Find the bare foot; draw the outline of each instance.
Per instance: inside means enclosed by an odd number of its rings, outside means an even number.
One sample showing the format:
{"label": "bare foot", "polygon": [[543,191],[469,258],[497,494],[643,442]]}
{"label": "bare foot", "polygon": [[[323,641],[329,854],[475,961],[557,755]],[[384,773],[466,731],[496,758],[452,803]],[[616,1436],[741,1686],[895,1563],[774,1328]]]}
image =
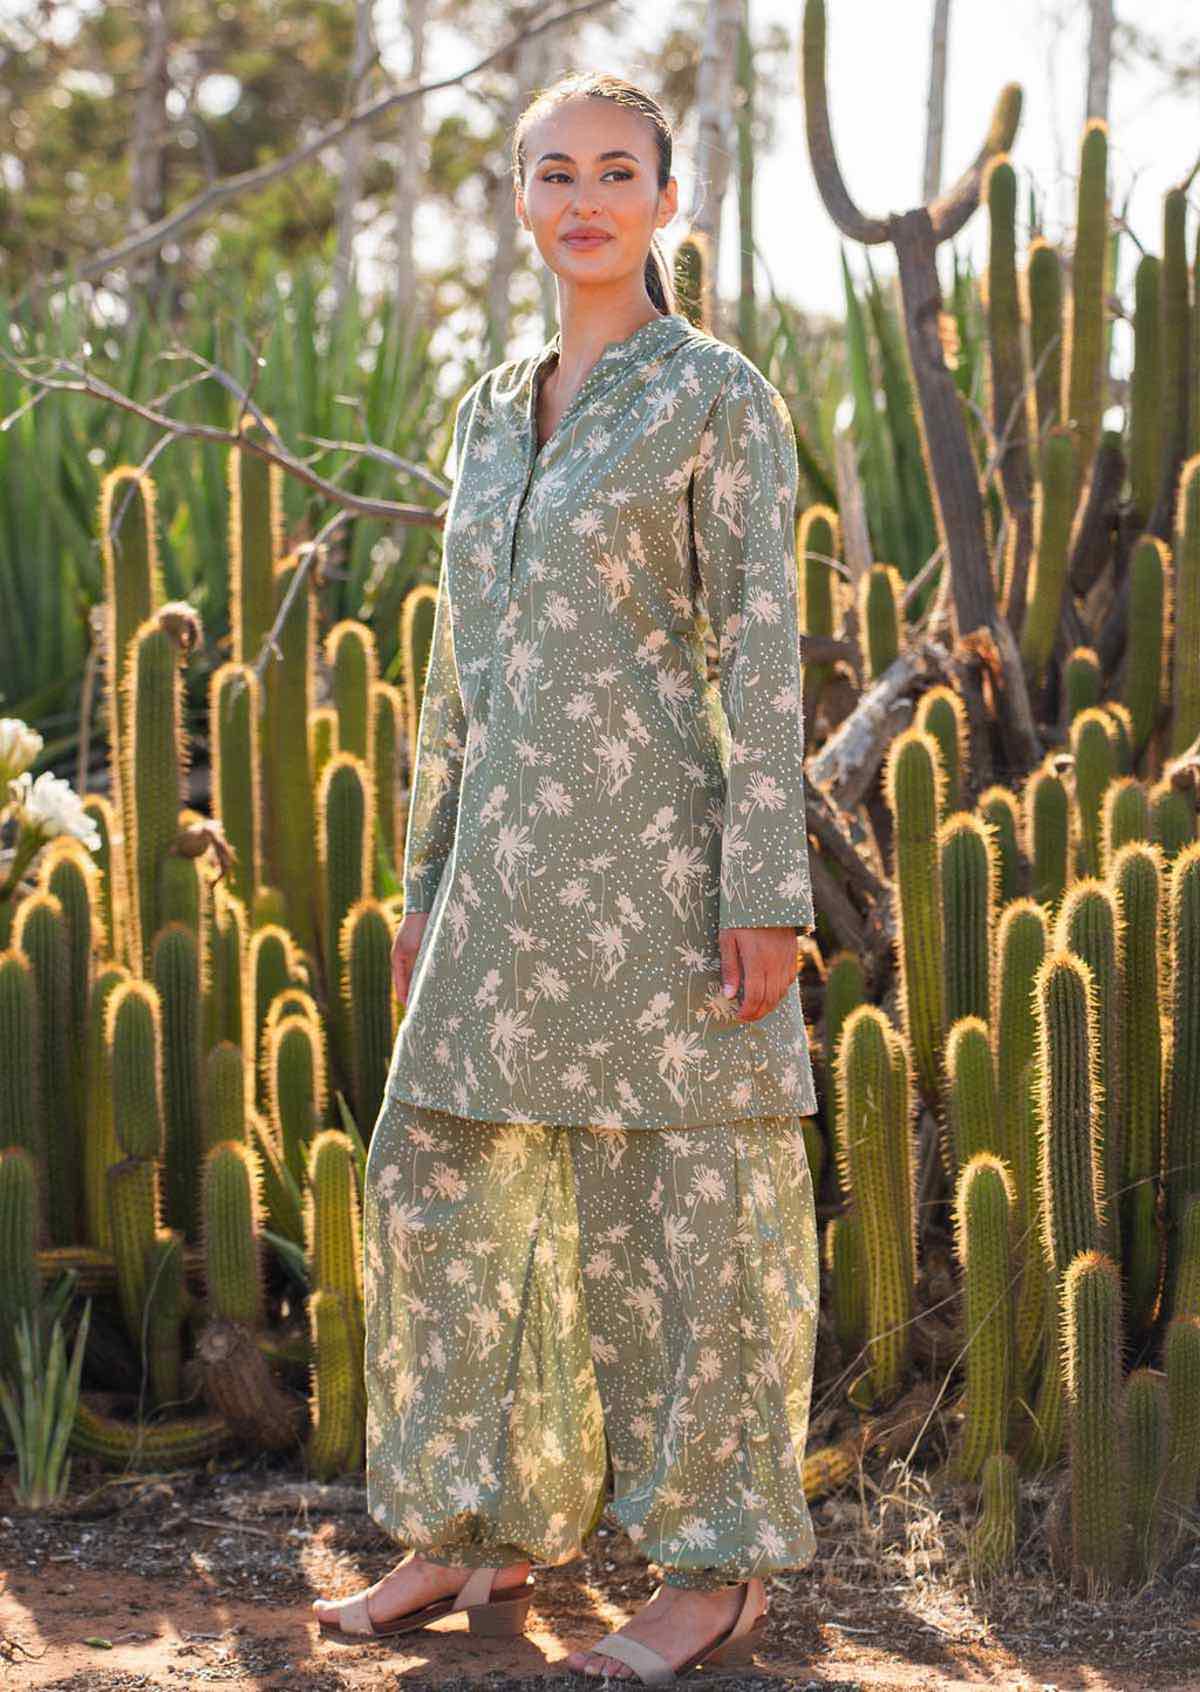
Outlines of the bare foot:
{"label": "bare foot", "polygon": [[[472,1570],[464,1565],[443,1565],[427,1561],[412,1551],[402,1562],[366,1590],[368,1615],[373,1625],[378,1626],[448,1595],[457,1594]],[[498,1594],[503,1590],[524,1586],[531,1564],[526,1561],[503,1566],[497,1574],[492,1592]],[[318,1598],[311,1604],[318,1617],[327,1616],[332,1620],[347,1599],[334,1600]]]}
{"label": "bare foot", "polygon": [[[686,1589],[662,1585],[643,1609],[618,1631],[660,1653],[675,1669],[733,1625],[742,1604],[743,1590],[741,1584],[708,1591]],[[639,1679],[632,1667],[604,1653],[575,1650],[565,1658],[568,1667],[587,1674],[632,1679]],[[752,1615],[760,1614],[768,1607],[761,1579],[750,1578]]]}

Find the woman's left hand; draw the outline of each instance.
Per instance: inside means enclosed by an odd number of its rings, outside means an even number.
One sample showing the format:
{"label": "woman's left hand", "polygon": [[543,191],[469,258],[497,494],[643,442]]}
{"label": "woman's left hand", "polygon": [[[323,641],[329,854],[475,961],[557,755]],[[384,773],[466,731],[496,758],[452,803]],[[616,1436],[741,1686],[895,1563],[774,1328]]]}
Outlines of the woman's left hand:
{"label": "woman's left hand", "polygon": [[742,997],[737,1019],[745,1021],[760,1019],[776,1007],[796,977],[797,937],[793,925],[783,927],[729,928],[718,931],[723,990],[732,998],[741,986]]}

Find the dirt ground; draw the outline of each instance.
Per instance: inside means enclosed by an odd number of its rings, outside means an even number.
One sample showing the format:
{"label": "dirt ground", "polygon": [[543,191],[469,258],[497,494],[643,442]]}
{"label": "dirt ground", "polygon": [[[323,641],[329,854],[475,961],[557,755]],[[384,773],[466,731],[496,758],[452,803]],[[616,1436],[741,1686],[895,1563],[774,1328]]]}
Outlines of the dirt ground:
{"label": "dirt ground", "polygon": [[[435,1685],[443,1692],[501,1692],[534,1676],[552,1692],[581,1684],[556,1668],[568,1650],[620,1625],[650,1594],[658,1580],[619,1529],[598,1528],[579,1561],[557,1569],[539,1569],[528,1634],[516,1641],[475,1640],[455,1617],[405,1639],[348,1646],[320,1637],[309,1606],[314,1595],[340,1596],[373,1581],[403,1554],[367,1516],[361,1487],[314,1485],[285,1465],[258,1458],[239,1468],[117,1478],[76,1457],[69,1503],[57,1514],[22,1515],[0,1473],[0,1688],[109,1692],[215,1685],[237,1692],[373,1692]],[[817,1688],[832,1692],[993,1687],[1041,1692],[1200,1688],[1200,1538],[1167,1580],[1105,1604],[1070,1595],[1048,1577],[1035,1491],[1016,1572],[986,1592],[971,1589],[962,1562],[963,1534],[972,1517],[934,1499],[921,1475],[898,1469],[882,1483],[868,1479],[812,1509],[820,1548],[808,1569],[771,1580],[768,1635],[752,1673],[699,1672],[694,1678],[711,1688]]]}

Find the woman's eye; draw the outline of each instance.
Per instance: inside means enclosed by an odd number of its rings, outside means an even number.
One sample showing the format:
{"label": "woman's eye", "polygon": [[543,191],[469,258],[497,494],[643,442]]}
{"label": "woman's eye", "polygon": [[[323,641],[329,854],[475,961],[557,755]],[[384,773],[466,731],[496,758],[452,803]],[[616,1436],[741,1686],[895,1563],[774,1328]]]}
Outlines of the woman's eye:
{"label": "woman's eye", "polygon": [[[560,179],[569,180],[567,173],[560,171],[546,173],[543,177],[543,181],[550,182]],[[631,179],[633,173],[621,167],[616,167],[605,173],[605,176],[616,174],[624,179]]]}

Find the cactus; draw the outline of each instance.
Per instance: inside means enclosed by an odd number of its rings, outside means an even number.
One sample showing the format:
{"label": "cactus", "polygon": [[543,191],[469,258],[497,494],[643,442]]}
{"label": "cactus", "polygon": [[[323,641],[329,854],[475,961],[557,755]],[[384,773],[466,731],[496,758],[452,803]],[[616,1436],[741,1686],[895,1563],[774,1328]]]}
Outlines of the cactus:
{"label": "cactus", "polygon": [[1043,438],[1051,426],[1062,422],[1064,415],[1062,404],[1062,326],[1063,318],[1062,287],[1063,265],[1058,249],[1040,234],[1030,241],[1027,252],[1026,274],[1030,331],[1030,364],[1033,371],[1038,436]]}
{"label": "cactus", "polygon": [[908,1355],[914,1288],[912,1245],[915,1201],[911,1173],[914,1165],[906,1088],[900,1085],[896,1046],[904,1047],[877,1006],[861,1005],[847,1017],[839,1047],[839,1097],[845,1123],[838,1139],[843,1185],[861,1216],[867,1281],[867,1323],[870,1389],[876,1403],[888,1401],[898,1395]]}
{"label": "cactus", "polygon": [[837,1086],[838,1069],[837,1049],[844,1023],[849,1012],[865,1001],[866,991],[865,975],[860,958],[844,950],[830,960],[825,982],[823,1047],[825,1072],[825,1116],[827,1135],[833,1156],[838,1202],[842,1199],[836,1141],[840,1119]]}
{"label": "cactus", "polygon": [[987,1025],[979,1016],[967,1015],[953,1022],[946,1045],[947,1111],[952,1139],[942,1153],[948,1174],[956,1181],[965,1166],[977,1153],[986,1152],[999,1153],[998,1108],[994,1063]]}
{"label": "cactus", "polygon": [[1162,861],[1158,847],[1135,841],[1118,851],[1108,877],[1117,897],[1122,919],[1122,1013],[1124,1022],[1123,1103],[1124,1132],[1121,1147],[1121,1198],[1119,1232],[1128,1286],[1130,1326],[1135,1332],[1152,1322],[1158,1295],[1161,1246],[1156,1210],[1162,1155],[1161,1114],[1162,1029],[1159,994]]}
{"label": "cactus", "polygon": [[1084,709],[1099,706],[1102,688],[1101,666],[1098,655],[1092,647],[1076,647],[1068,655],[1063,666],[1063,687],[1066,720],[1068,724]]}
{"label": "cactus", "polygon": [[1200,1472],[1200,1317],[1179,1314],[1168,1322],[1163,1349],[1168,1395],[1168,1455],[1163,1496],[1163,1509],[1169,1549],[1173,1551],[1195,1510]]}
{"label": "cactus", "polygon": [[331,759],[323,775],[318,802],[319,848],[325,924],[323,956],[325,971],[327,1013],[331,1045],[337,1055],[339,1072],[350,1072],[349,1035],[344,1006],[345,990],[340,945],[341,927],[352,906],[365,895],[372,881],[374,854],[373,827],[374,801],[368,766],[354,754],[339,752]]}
{"label": "cactus", "polygon": [[[1145,527],[1154,509],[1162,464],[1162,332],[1161,263],[1156,254],[1144,253],[1137,264],[1134,280],[1134,352],[1130,391],[1130,472],[1132,503],[1140,527]],[[1134,629],[1131,600],[1130,636]]]}
{"label": "cactus", "polygon": [[1165,1375],[1148,1367],[1139,1367],[1126,1376],[1123,1392],[1121,1422],[1121,1443],[1126,1454],[1131,1572],[1139,1584],[1153,1578],[1161,1561],[1164,1483],[1167,1470],[1167,1427],[1168,1405]]}
{"label": "cactus", "polygon": [[287,929],[273,921],[254,930],[251,936],[247,966],[251,989],[250,994],[248,1039],[250,1060],[257,1079],[255,1100],[260,1106],[267,1097],[267,1070],[263,1044],[268,1009],[277,996],[291,985],[296,959],[295,945]]}
{"label": "cactus", "polygon": [[1122,682],[1123,698],[1131,713],[1135,761],[1141,755],[1159,723],[1166,695],[1167,661],[1172,614],[1170,553],[1164,541],[1150,534],[1143,534],[1134,545],[1129,564],[1129,606],[1127,643]]}
{"label": "cactus", "polygon": [[155,1160],[128,1156],[105,1171],[113,1256],[116,1267],[118,1300],[124,1326],[138,1358],[142,1360],[146,1347],[143,1331],[148,1282],[147,1270],[149,1256],[162,1222],[158,1169]]}
{"label": "cactus", "polygon": [[127,1156],[143,1160],[156,1160],[162,1156],[162,1098],[161,1013],[159,993],[152,983],[132,978],[117,985],[106,1001],[104,1036],[110,1071],[114,1118],[121,1147]]}
{"label": "cactus", "polygon": [[[316,823],[306,727],[314,702],[316,663],[316,606],[311,574],[305,567],[302,581],[291,598],[278,640],[282,658],[268,667],[264,769],[269,825],[264,838],[265,878],[282,892],[290,928],[298,945],[316,958],[318,954]],[[281,612],[301,566],[297,552],[278,562],[274,574],[274,614]]]}
{"label": "cactus", "polygon": [[1022,895],[1025,879],[1025,871],[1020,844],[1021,832],[1021,815],[1017,797],[1007,788],[992,785],[981,794],[976,804],[976,814],[990,831],[996,854],[997,868],[996,903],[998,910]]}
{"label": "cactus", "polygon": [[873,563],[860,579],[858,592],[859,636],[862,649],[864,677],[869,681],[877,680],[898,657],[901,647],[904,581],[896,566],[885,563]]}
{"label": "cactus", "polygon": [[1071,498],[1072,506],[1090,467],[1099,440],[1107,363],[1104,351],[1105,293],[1105,263],[1109,223],[1107,192],[1108,128],[1104,118],[1090,116],[1084,126],[1077,187],[1076,231],[1072,264],[1070,306],[1065,327],[1063,417],[1071,425],[1079,445],[1077,479]]}
{"label": "cactus", "polygon": [[945,780],[938,743],[931,735],[913,726],[892,743],[886,769],[886,791],[894,823],[895,881],[898,898],[898,953],[904,1026],[914,1059],[922,1097],[933,1107],[939,1095],[939,1065],[944,1026],[944,1001],[942,967],[942,903],[937,837]]}
{"label": "cactus", "polygon": [[990,356],[991,424],[999,455],[999,467],[1005,504],[1012,527],[1011,562],[1007,570],[1004,594],[1014,628],[1021,620],[1010,599],[1016,575],[1024,578],[1032,545],[1032,474],[1029,439],[1036,437],[1032,397],[1027,385],[1023,350],[1022,315],[1016,263],[1016,176],[1008,153],[998,152],[984,165],[979,196],[986,202],[989,215],[989,244],[986,286],[987,343]]}
{"label": "cactus", "polygon": [[1050,429],[1041,448],[1040,476],[1035,486],[1035,546],[1027,607],[1020,642],[1021,656],[1034,686],[1041,685],[1058,631],[1067,576],[1069,540],[1075,506],[1080,447],[1069,427],[1062,423]]}
{"label": "cactus", "polygon": [[17,908],[12,935],[14,946],[29,961],[36,995],[38,1040],[32,1056],[38,1067],[36,1094],[41,1114],[35,1143],[44,1148],[46,1160],[46,1200],[51,1242],[65,1246],[77,1240],[82,1196],[80,1131],[72,1109],[62,1107],[62,1078],[69,1073],[69,1015],[68,942],[63,908],[56,896],[41,889],[25,898]]}
{"label": "cactus", "polygon": [[85,1095],[86,1101],[83,1178],[86,1240],[96,1247],[111,1252],[112,1240],[105,1170],[122,1156],[114,1121],[110,1062],[105,1033],[110,996],[121,983],[131,978],[124,965],[113,963],[100,970],[93,983],[86,1036]]}
{"label": "cactus", "polygon": [[16,1376],[20,1362],[16,1342],[17,1322],[23,1312],[31,1323],[36,1320],[40,1299],[40,1282],[35,1253],[40,1230],[39,1167],[33,1154],[23,1145],[0,1146],[0,1375]]}
{"label": "cactus", "polygon": [[1019,1485],[1015,1461],[1009,1453],[997,1452],[986,1458],[982,1469],[980,1515],[968,1539],[968,1558],[972,1576],[977,1580],[1002,1572],[1011,1565],[1015,1556],[1018,1523]]}
{"label": "cactus", "polygon": [[[123,841],[122,887],[132,890],[134,883],[133,845],[135,840],[133,782],[130,755],[132,732],[128,693],[135,635],[164,598],[156,532],[156,488],[151,476],[135,467],[122,465],[111,470],[102,480],[98,520],[104,575],[104,640],[105,694],[110,756],[110,788],[115,816],[108,835]],[[141,967],[132,949],[137,939],[132,919],[121,936],[130,949],[119,954],[122,962]],[[119,510],[121,526],[113,528]]]}
{"label": "cactus", "polygon": [[1068,1410],[1071,1487],[1072,1576],[1079,1584],[1088,1579],[1114,1585],[1123,1578],[1128,1556],[1127,1490],[1120,1436],[1122,1331],[1120,1269],[1105,1253],[1093,1250],[1080,1253],[1069,1263],[1063,1278],[1062,1298],[1066,1348],[1066,1395]]}
{"label": "cactus", "polygon": [[371,690],[378,678],[378,662],[374,636],[369,626],[355,619],[343,619],[330,629],[325,640],[325,658],[331,673],[332,694],[338,718],[337,749],[344,753],[353,753],[370,767],[374,764],[374,715],[371,709]]}
{"label": "cactus", "polygon": [[383,907],[375,899],[364,898],[350,908],[342,928],[342,953],[346,1016],[349,1024],[355,1114],[362,1133],[369,1138],[369,1127],[376,1119],[384,1093],[395,1032],[392,1008],[394,1000],[391,977],[392,926]]}
{"label": "cactus", "polygon": [[1151,836],[1151,822],[1149,800],[1145,788],[1134,776],[1117,776],[1104,791],[1101,809],[1101,857],[1102,873],[1106,873],[1120,847],[1132,840],[1149,840]]}
{"label": "cactus", "polygon": [[401,603],[398,651],[402,669],[402,686],[406,732],[406,767],[410,773],[415,768],[421,702],[430,660],[438,590],[432,583],[418,583],[411,588]]}
{"label": "cactus", "polygon": [[[403,699],[399,689],[384,681],[378,681],[373,685],[371,696],[374,719],[374,758],[373,771],[377,804],[376,819],[377,854],[381,853],[386,864],[394,867],[401,864],[403,850],[399,798],[402,783]],[[377,897],[382,897],[385,889],[377,864],[374,891]]]}
{"label": "cactus", "polygon": [[301,1189],[289,1170],[269,1124],[255,1111],[248,1114],[249,1139],[260,1159],[263,1200],[272,1231],[302,1247],[304,1240]]}
{"label": "cactus", "polygon": [[1079,872],[1088,876],[1099,876],[1103,871],[1101,816],[1104,792],[1117,773],[1112,724],[1106,712],[1096,707],[1082,711],[1071,724],[1070,741],[1075,770],[1075,795],[1079,833]]}
{"label": "cactus", "polygon": [[1028,1143],[1022,1140],[1022,1102],[1026,1086],[1026,1072],[1035,1052],[1035,1018],[1032,994],[1037,971],[1045,957],[1048,945],[1048,925],[1044,909],[1033,899],[1021,899],[1004,907],[996,937],[996,977],[992,997],[995,1008],[995,1053],[999,1123],[996,1149],[1009,1164],[1016,1182],[1017,1233],[1020,1240],[1032,1214],[1038,1176],[1036,1141]]}
{"label": "cactus", "polygon": [[309,1296],[308,1307],[315,1361],[312,1368],[311,1430],[306,1449],[306,1463],[317,1479],[328,1480],[361,1467],[365,1430],[364,1395],[357,1382],[359,1341],[357,1329],[344,1298],[331,1288],[319,1287]]}
{"label": "cactus", "polygon": [[[835,634],[836,594],[836,570],[827,560],[838,558],[840,542],[840,524],[836,513],[830,506],[815,504],[804,510],[797,527],[796,544],[799,593],[799,618],[801,630],[808,635],[831,637]],[[803,668],[804,712],[806,721],[811,721],[819,707],[822,693],[832,673],[830,664],[805,664]]]}
{"label": "cactus", "polygon": [[160,877],[165,856],[177,834],[186,758],[182,712],[182,683],[179,671],[179,644],[154,615],[141,624],[134,637],[127,679],[128,700],[125,713],[130,726],[129,769],[132,800],[126,826],[132,831],[127,848],[133,873],[130,884],[134,894],[131,916],[136,938],[138,974],[149,974],[151,945],[161,923],[162,893]]}
{"label": "cactus", "polygon": [[1197,814],[1193,790],[1181,788],[1168,777],[1155,784],[1149,791],[1152,839],[1161,847],[1165,866],[1171,864],[1180,852],[1197,839]]}
{"label": "cactus", "polygon": [[942,893],[944,1013],[947,1026],[968,1015],[988,1020],[990,1013],[990,975],[992,935],[997,873],[995,850],[987,827],[971,812],[956,812],[943,821],[938,833],[939,875]]}
{"label": "cactus", "polygon": [[913,725],[931,734],[939,748],[945,778],[941,798],[940,819],[944,820],[964,805],[963,773],[969,764],[969,734],[965,707],[960,695],[951,688],[937,685],[922,694]]}
{"label": "cactus", "polygon": [[1074,847],[1073,814],[1066,785],[1059,771],[1048,761],[1031,775],[1023,793],[1026,830],[1026,851],[1031,863],[1031,891],[1033,898],[1053,912],[1061,899],[1070,876]]}
{"label": "cactus", "polygon": [[1128,707],[1123,701],[1110,699],[1104,702],[1103,708],[1109,720],[1110,736],[1113,744],[1115,773],[1117,777],[1129,776],[1133,771],[1134,761],[1134,733],[1132,715]]}
{"label": "cactus", "polygon": [[264,1043],[264,1065],[271,1132],[296,1183],[302,1185],[308,1153],[324,1109],[325,1086],[323,1050],[320,1023],[304,1014],[287,1014],[270,1024]]}
{"label": "cactus", "polygon": [[1124,944],[1123,921],[1114,891],[1104,882],[1090,878],[1075,883],[1068,891],[1057,921],[1056,946],[1081,958],[1091,972],[1096,998],[1097,1035],[1104,1058],[1104,1086],[1098,1108],[1105,1194],[1111,1196],[1106,1208],[1106,1227],[1100,1242],[1101,1249],[1119,1259],[1119,1205],[1114,1201],[1121,1187],[1124,1079],[1123,1064],[1125,1022],[1120,964]]}
{"label": "cactus", "polygon": [[106,939],[111,957],[116,961],[129,956],[127,928],[127,897],[124,871],[125,857],[116,807],[105,794],[90,793],[83,800],[83,810],[96,827],[101,841],[91,857],[99,875],[98,889],[94,903],[98,925]]}
{"label": "cactus", "polygon": [[158,1233],[147,1254],[147,1294],[146,1309],[151,1399],[159,1406],[178,1403],[182,1395],[182,1329],[188,1297],[184,1278],[183,1235],[181,1231],[163,1227]]}
{"label": "cactus", "polygon": [[40,1098],[42,1067],[36,1060],[40,1038],[37,982],[31,962],[20,949],[12,947],[0,953],[0,1149],[18,1145],[28,1151],[46,1179],[46,1138]]}
{"label": "cactus", "polygon": [[1193,1193],[1184,1203],[1178,1236],[1176,1269],[1171,1285],[1172,1292],[1171,1315],[1184,1314],[1200,1317],[1200,1193]]}
{"label": "cactus", "polygon": [[256,671],[247,664],[228,662],[218,667],[211,676],[209,694],[211,762],[211,787],[215,817],[221,822],[226,839],[236,854],[229,876],[230,891],[248,905],[259,882],[262,854],[262,818],[265,807],[262,785],[261,752],[262,686]]}
{"label": "cactus", "polygon": [[124,1422],[99,1413],[80,1398],[69,1440],[70,1449],[109,1463],[123,1470],[154,1470],[201,1463],[218,1454],[234,1437],[223,1416],[207,1412],[188,1418],[177,1418],[154,1425]]}
{"label": "cactus", "polygon": [[1172,706],[1169,751],[1175,757],[1185,752],[1200,735],[1200,453],[1186,460],[1180,472],[1173,554],[1174,650]]}
{"label": "cactus", "polygon": [[209,1312],[256,1328],[263,1323],[265,1290],[261,1250],[258,1161],[252,1146],[240,1139],[216,1143],[203,1159],[201,1185],[204,1259]]}
{"label": "cactus", "polygon": [[[988,1457],[1003,1452],[1015,1379],[1014,1332],[1011,1255],[1011,1232],[1015,1195],[1009,1167],[990,1151],[977,1151],[962,1166],[955,1185],[954,1204],[955,1244],[964,1275],[964,1320],[967,1337],[965,1415],[954,1471],[961,1479],[976,1479]],[[986,1053],[986,1029],[980,1030]]]}
{"label": "cactus", "polygon": [[249,939],[246,906],[219,882],[214,888],[204,924],[203,941],[207,963],[204,973],[204,1047],[206,1051],[223,1040],[243,1048],[250,1023],[246,998],[246,960],[249,948]]}
{"label": "cactus", "polygon": [[163,1065],[163,1105],[166,1143],[163,1200],[169,1225],[182,1231],[190,1244],[198,1238],[197,1189],[204,1137],[200,1052],[200,977],[196,935],[181,922],[170,922],[159,930],[152,945],[151,975],[160,997]]}
{"label": "cactus", "polygon": [[1175,1287],[1178,1272],[1181,1223],[1190,1196],[1200,1193],[1200,842],[1185,849],[1172,865],[1168,887],[1168,943],[1169,971],[1166,1003],[1168,1059],[1163,1066],[1167,1093],[1163,1118],[1163,1176],[1168,1234],[1167,1287]]}
{"label": "cactus", "polygon": [[246,1114],[246,1063],[240,1047],[224,1039],[211,1048],[204,1061],[203,1153],[222,1141],[247,1139]]}
{"label": "cactus", "polygon": [[830,1314],[835,1337],[843,1361],[855,1360],[864,1342],[867,1331],[867,1278],[861,1217],[856,1207],[851,1203],[842,1213],[831,1218],[825,1232],[825,1260],[829,1278]]}

